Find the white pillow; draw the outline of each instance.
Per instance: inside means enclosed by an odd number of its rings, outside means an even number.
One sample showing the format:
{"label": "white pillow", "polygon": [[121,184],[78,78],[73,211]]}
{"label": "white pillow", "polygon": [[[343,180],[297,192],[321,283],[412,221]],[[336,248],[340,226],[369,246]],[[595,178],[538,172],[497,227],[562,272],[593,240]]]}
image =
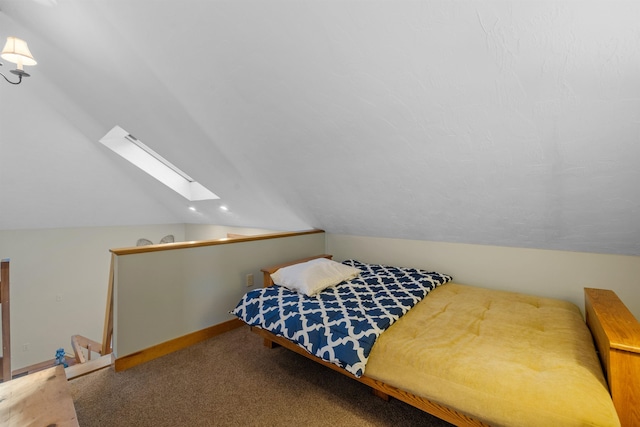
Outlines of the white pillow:
{"label": "white pillow", "polygon": [[271,277],[275,284],[283,286],[293,291],[301,293],[310,296],[314,295],[331,286],[333,286],[343,281],[357,277],[361,273],[359,269],[352,267],[324,258],[318,258],[310,261],[281,268],[272,274]]}

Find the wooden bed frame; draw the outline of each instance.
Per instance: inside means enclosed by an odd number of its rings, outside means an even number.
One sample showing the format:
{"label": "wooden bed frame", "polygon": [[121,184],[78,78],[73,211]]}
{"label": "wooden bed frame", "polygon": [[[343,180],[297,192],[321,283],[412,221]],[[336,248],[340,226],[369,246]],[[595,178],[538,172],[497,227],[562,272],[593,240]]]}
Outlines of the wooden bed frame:
{"label": "wooden bed frame", "polygon": [[[592,334],[609,386],[613,402],[623,427],[640,426],[640,324],[613,291],[599,289],[585,288],[585,300],[586,322]],[[264,338],[264,345],[270,348],[279,345],[295,352],[371,387],[374,394],[386,400],[393,397],[457,426],[488,426],[482,422],[456,410],[365,376],[357,377],[335,365],[316,357],[290,341],[258,327],[252,327],[251,330]],[[331,255],[323,254],[273,266],[262,269],[264,277],[263,287],[273,286],[273,282],[270,275],[280,268],[322,257],[332,259]]]}

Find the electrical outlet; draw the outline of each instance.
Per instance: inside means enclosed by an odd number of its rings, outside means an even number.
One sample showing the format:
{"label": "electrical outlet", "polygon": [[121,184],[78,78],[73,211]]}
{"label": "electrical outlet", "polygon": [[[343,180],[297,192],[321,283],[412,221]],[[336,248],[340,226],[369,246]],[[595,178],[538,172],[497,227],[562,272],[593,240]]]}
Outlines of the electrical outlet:
{"label": "electrical outlet", "polygon": [[246,286],[249,287],[253,286],[254,284],[254,277],[252,273],[246,275]]}
{"label": "electrical outlet", "polygon": [[24,352],[29,351],[29,345],[31,344],[27,343],[24,343],[22,346],[22,351]]}
{"label": "electrical outlet", "polygon": [[56,302],[60,302],[64,299],[63,298],[62,294],[56,294]]}

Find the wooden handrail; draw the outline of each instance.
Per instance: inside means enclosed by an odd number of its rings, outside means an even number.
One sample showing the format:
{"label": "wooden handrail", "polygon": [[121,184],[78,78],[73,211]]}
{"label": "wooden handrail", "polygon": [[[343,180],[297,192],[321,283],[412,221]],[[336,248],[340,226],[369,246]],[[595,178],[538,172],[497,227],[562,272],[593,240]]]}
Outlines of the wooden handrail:
{"label": "wooden handrail", "polygon": [[[96,352],[102,356],[102,344],[85,337],[78,335],[73,335],[71,338],[71,343],[75,358],[76,362],[80,364],[92,359],[91,353]],[[83,349],[87,349],[87,357],[85,358],[84,354]]]}
{"label": "wooden handrail", "polygon": [[137,254],[151,252],[190,248],[228,244],[234,244],[242,242],[272,239],[319,233],[325,232],[319,229],[310,230],[293,232],[282,232],[258,235],[242,237],[227,238],[212,240],[193,241],[151,245],[123,248],[111,249],[110,251],[115,255],[124,255]]}

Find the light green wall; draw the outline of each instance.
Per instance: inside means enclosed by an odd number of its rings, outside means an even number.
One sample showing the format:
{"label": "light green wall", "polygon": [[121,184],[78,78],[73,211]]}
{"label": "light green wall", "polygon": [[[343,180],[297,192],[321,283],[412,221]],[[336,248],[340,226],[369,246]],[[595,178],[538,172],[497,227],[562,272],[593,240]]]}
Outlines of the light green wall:
{"label": "light green wall", "polygon": [[114,351],[117,357],[123,357],[144,349],[234,318],[228,312],[233,309],[244,293],[252,288],[246,287],[246,274],[254,274],[254,288],[262,286],[262,267],[323,253],[325,248],[324,232],[290,237],[283,237],[252,241],[230,241],[224,244],[117,256],[117,265],[115,293],[114,334]]}
{"label": "light green wall", "polygon": [[[356,258],[365,261],[414,266],[437,270],[452,274],[457,282],[561,298],[583,306],[582,288],[586,286],[614,289],[636,317],[640,319],[640,257],[596,254],[377,238],[327,234],[325,240],[310,253],[300,253],[298,247],[274,250],[262,248],[260,244],[246,252],[234,253],[233,260],[209,266],[232,266],[226,275],[209,282],[203,269],[188,293],[181,297],[181,307],[196,306],[195,310],[183,310],[181,322],[186,326],[195,328],[226,318],[229,302],[247,289],[243,284],[245,272],[254,272],[257,286],[261,284],[260,267],[285,260],[325,252],[334,254],[336,259]],[[109,249],[134,246],[137,239],[143,237],[156,242],[167,234],[174,234],[177,240],[193,240],[199,233],[206,238],[214,238],[212,226],[170,224],[165,225],[24,230],[0,230],[0,258],[11,258],[11,288],[12,348],[13,368],[17,369],[54,358],[56,349],[62,347],[71,353],[70,336],[79,334],[98,341],[102,338],[110,255]],[[171,271],[171,262],[166,261],[167,271],[143,269],[136,273],[146,277],[176,273],[191,266],[186,262]],[[218,307],[206,300],[208,283],[227,293]],[[152,299],[159,299],[159,307],[172,301],[170,291],[156,295],[151,291]],[[239,232],[218,227],[216,233]],[[22,351],[23,344],[28,344],[28,351]]]}
{"label": "light green wall", "polygon": [[584,305],[583,287],[594,287],[614,290],[627,306],[636,318],[640,319],[640,257],[504,247],[382,238],[327,234],[327,253],[332,253],[337,261],[352,258],[367,262],[384,263],[394,265],[403,265],[434,270],[452,275],[455,281],[459,283],[520,292],[563,299],[574,303],[582,309]]}
{"label": "light green wall", "polygon": [[[146,238],[156,243],[166,234],[173,234],[177,240],[183,240],[184,224],[165,225],[14,230],[0,230],[0,258],[10,258],[10,274],[12,368],[14,370],[55,358],[56,349],[63,347],[67,353],[72,353],[70,341],[72,335],[80,334],[96,341],[102,340],[110,259],[110,248],[134,246],[139,238]],[[28,344],[28,351],[23,351],[24,344]]]}
{"label": "light green wall", "polygon": [[[11,322],[12,366],[14,370],[55,358],[56,349],[63,347],[68,354],[72,353],[70,341],[72,335],[79,334],[98,341],[102,339],[110,258],[109,249],[135,246],[138,239],[142,237],[158,244],[162,237],[172,233],[176,241],[219,238],[213,232],[223,237],[228,233],[249,234],[262,234],[263,230],[234,228],[220,226],[181,224],[102,227],[86,227],[43,229],[0,230],[0,259],[11,258]],[[28,344],[28,351],[23,351],[24,344]]]}

